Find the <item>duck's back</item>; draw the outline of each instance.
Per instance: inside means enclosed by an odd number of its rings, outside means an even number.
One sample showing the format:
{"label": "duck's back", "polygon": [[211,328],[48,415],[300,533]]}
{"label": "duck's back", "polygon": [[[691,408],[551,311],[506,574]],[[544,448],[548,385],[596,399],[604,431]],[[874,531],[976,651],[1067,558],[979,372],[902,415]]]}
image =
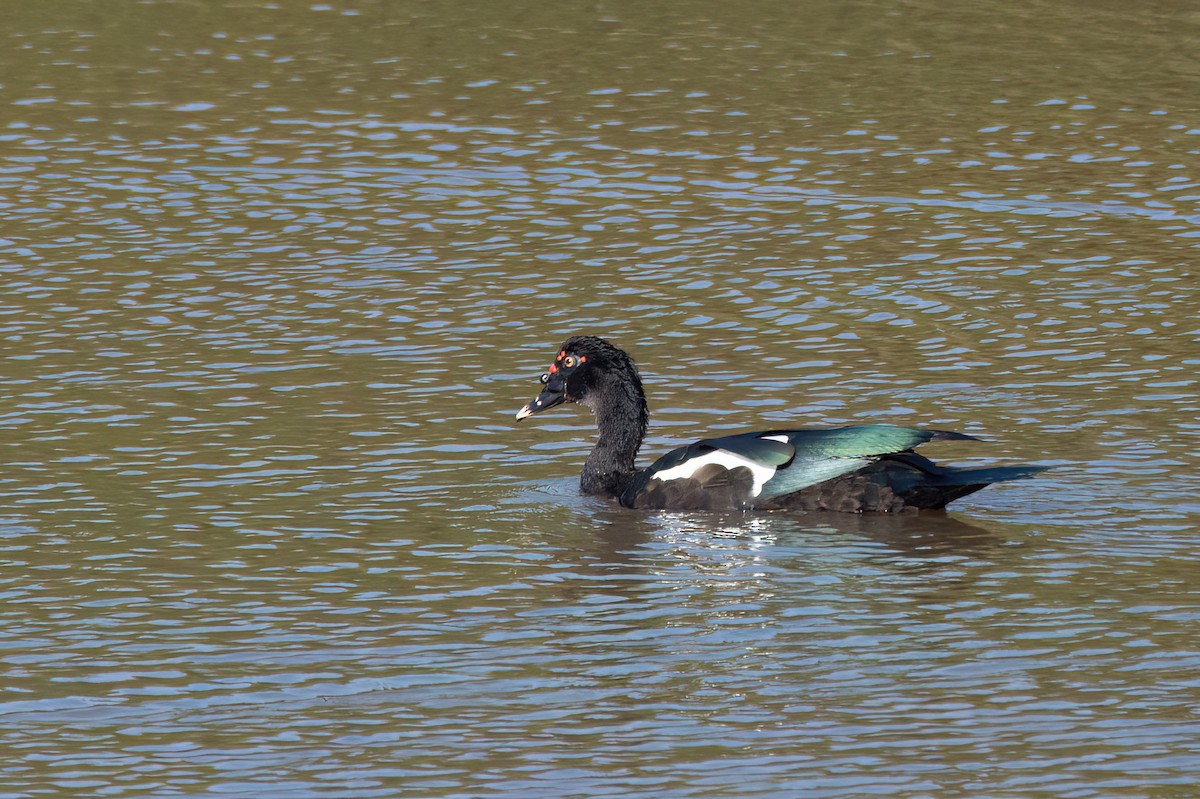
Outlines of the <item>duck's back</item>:
{"label": "duck's back", "polygon": [[998,481],[1022,478],[1042,471],[1042,467],[1015,467],[960,469],[940,466],[911,450],[925,442],[943,440],[974,440],[972,436],[953,432],[884,425],[865,425],[830,429],[765,431],[702,440],[669,452],[637,475],[619,499],[627,507],[678,510],[783,509],[885,512],[941,508],[951,501]]}

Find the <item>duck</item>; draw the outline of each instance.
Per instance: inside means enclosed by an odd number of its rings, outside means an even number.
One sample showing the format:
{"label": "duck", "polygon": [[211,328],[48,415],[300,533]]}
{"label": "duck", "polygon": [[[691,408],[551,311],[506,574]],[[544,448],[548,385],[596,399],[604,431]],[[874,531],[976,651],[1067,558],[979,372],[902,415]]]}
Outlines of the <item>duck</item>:
{"label": "duck", "polygon": [[667,452],[645,469],[636,469],[635,460],[647,433],[649,412],[642,380],[632,357],[604,338],[588,335],[569,336],[542,377],[540,393],[515,414],[519,421],[569,402],[585,406],[593,412],[599,437],[583,465],[579,486],[583,494],[616,499],[624,508],[677,511],[785,510],[886,513],[940,510],[951,502],[994,483],[1029,478],[1048,468],[1034,465],[965,468],[945,467],[914,451],[926,442],[979,440],[959,432],[880,424],[811,429],[777,429],[702,439]]}

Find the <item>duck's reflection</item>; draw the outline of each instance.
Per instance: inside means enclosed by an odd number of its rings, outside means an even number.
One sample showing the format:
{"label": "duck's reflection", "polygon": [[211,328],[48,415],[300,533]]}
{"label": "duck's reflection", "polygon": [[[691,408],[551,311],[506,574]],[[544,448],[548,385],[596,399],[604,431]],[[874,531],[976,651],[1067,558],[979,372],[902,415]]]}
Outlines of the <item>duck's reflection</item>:
{"label": "duck's reflection", "polygon": [[1018,556],[1020,539],[946,513],[902,514],[780,513],[754,514],[670,513],[649,514],[612,507],[597,502],[581,509],[588,519],[579,525],[577,543],[588,573],[615,589],[636,592],[660,579],[674,580],[686,573],[709,576],[730,587],[730,581],[753,583],[791,582],[815,575],[875,583],[889,574],[899,577],[920,575],[920,583],[926,590],[961,589],[1000,563]]}
{"label": "duck's reflection", "polygon": [[768,544],[779,546],[801,545],[821,537],[830,545],[873,542],[893,552],[915,557],[930,558],[951,554],[978,554],[1012,544],[1009,538],[953,515],[935,512],[918,514],[852,514],[821,512],[790,512],[746,514],[685,513],[647,513],[596,505],[586,508],[595,524],[594,554],[615,563],[632,563],[639,557],[638,548],[656,542],[688,540],[705,549],[715,540],[739,539],[753,545]]}
{"label": "duck's reflection", "polygon": [[979,525],[972,524],[957,516],[941,512],[931,512],[915,514],[846,514],[813,512],[794,521],[807,533],[822,532],[848,537],[856,537],[878,543],[892,551],[915,557],[931,558],[949,554],[982,554],[989,550],[1010,544],[1008,539]]}

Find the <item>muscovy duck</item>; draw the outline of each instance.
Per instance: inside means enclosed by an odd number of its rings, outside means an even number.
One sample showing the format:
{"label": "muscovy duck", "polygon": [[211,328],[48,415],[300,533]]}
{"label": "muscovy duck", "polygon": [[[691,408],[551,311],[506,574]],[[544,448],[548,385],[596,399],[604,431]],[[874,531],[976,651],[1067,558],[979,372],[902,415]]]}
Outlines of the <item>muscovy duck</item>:
{"label": "muscovy duck", "polygon": [[854,512],[891,512],[943,508],[946,504],[995,482],[1031,477],[1047,467],[1019,466],[963,469],[939,466],[913,449],[929,441],[978,439],[961,433],[878,424],[826,429],[781,429],[704,439],[665,454],[646,469],[636,470],[633,462],[648,429],[648,409],[640,377],[632,358],[606,340],[591,336],[573,336],[564,343],[547,372],[541,376],[542,392],[515,415],[518,421],[568,401],[582,404],[594,411],[599,440],[584,464],[580,487],[585,494],[615,497],[625,507],[676,510],[791,509]]}

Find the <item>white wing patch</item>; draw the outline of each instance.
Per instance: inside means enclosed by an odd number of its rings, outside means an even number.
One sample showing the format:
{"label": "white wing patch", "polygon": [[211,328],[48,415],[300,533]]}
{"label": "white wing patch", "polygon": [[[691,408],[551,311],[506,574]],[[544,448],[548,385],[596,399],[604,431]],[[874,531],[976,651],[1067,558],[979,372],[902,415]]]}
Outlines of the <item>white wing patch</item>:
{"label": "white wing patch", "polygon": [[778,434],[780,435],[761,436],[760,438],[764,440],[769,440],[776,441],[782,443],[789,443],[789,437],[785,434]]}
{"label": "white wing patch", "polygon": [[653,478],[664,481],[689,478],[700,468],[709,464],[717,464],[729,470],[741,466],[747,467],[751,471],[753,478],[752,496],[758,497],[763,486],[777,472],[775,467],[762,464],[724,450],[715,450],[699,456],[691,458],[680,465],[654,473]]}

